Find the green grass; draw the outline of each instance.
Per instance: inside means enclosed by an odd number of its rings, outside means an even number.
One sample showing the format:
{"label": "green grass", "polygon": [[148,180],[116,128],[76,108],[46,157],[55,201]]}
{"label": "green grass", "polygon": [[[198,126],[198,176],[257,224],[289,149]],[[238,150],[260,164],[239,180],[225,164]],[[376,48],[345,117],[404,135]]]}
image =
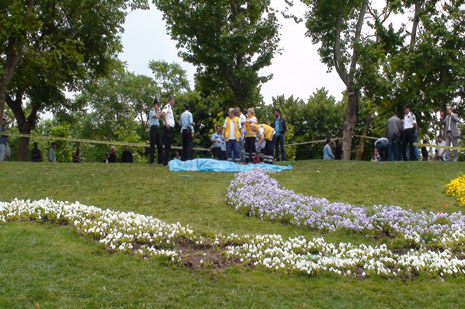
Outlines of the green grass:
{"label": "green grass", "polygon": [[[30,223],[9,223],[0,225],[0,307],[32,307],[36,302],[43,307],[106,307],[110,306],[139,307],[331,307],[462,307],[465,294],[464,279],[437,279],[419,278],[412,282],[374,278],[360,281],[334,276],[311,277],[282,273],[273,273],[236,266],[220,273],[198,271],[167,265],[159,259],[146,260],[123,254],[110,255],[95,241],[82,237],[69,227]],[[279,233],[286,237],[302,234],[309,238],[322,234],[295,227],[263,222],[239,214],[224,204],[224,192],[234,174],[196,173],[170,173],[164,168],[145,165],[63,164],[39,164],[10,162],[0,164],[0,200],[9,201],[16,197],[34,199],[49,197],[58,200],[78,201],[104,208],[141,213],[154,216],[169,222],[188,224],[197,231],[208,234],[233,232],[238,234]],[[294,170],[276,175],[281,184],[298,192],[361,205],[382,204],[395,204],[416,210],[441,211],[455,211],[463,209],[444,193],[443,186],[465,170],[464,163],[432,163],[428,162],[402,163],[330,162],[295,162]],[[329,241],[371,242],[363,237],[351,234],[323,234]]]}

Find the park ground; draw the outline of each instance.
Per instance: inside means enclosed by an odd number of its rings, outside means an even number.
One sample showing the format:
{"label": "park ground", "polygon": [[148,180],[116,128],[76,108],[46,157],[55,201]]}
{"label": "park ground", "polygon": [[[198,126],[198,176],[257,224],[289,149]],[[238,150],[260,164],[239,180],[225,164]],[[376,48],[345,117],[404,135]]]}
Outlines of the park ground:
{"label": "park ground", "polygon": [[[219,271],[192,269],[167,263],[157,258],[145,259],[121,253],[111,254],[95,241],[85,237],[69,227],[47,224],[18,222],[0,224],[0,307],[159,307],[337,307],[341,308],[362,307],[372,308],[397,307],[463,307],[465,303],[465,278],[433,279],[421,276],[413,280],[374,278],[360,280],[330,275],[316,277],[255,269],[238,265]],[[255,234],[277,233],[287,237],[302,235],[308,238],[322,235],[328,241],[347,241],[372,244],[376,241],[352,234],[336,233],[320,233],[303,228],[261,221],[254,217],[246,217],[227,206],[224,200],[226,189],[234,174],[224,173],[170,173],[166,168],[144,164],[64,164],[5,162],[0,165],[0,200],[52,198],[56,200],[79,201],[85,204],[122,211],[130,211],[153,216],[168,222],[188,225],[195,231],[209,235],[218,233]],[[465,163],[421,162],[398,162],[392,163],[307,161],[291,163],[295,169],[275,175],[280,184],[299,193],[360,205],[388,204],[418,211],[449,212],[463,210],[451,197],[446,196],[444,186],[452,179],[465,172]]]}

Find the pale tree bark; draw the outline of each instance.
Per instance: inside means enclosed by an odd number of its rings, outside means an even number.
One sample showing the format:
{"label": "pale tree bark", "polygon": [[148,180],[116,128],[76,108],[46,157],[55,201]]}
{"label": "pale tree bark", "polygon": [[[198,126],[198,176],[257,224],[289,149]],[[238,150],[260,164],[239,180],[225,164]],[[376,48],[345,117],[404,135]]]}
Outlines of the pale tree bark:
{"label": "pale tree bark", "polygon": [[353,50],[350,66],[350,71],[348,72],[343,62],[341,46],[342,18],[342,1],[339,8],[339,14],[336,19],[336,27],[335,31],[336,35],[334,53],[335,67],[340,77],[345,84],[348,97],[348,103],[344,123],[342,144],[343,152],[343,160],[350,160],[351,155],[353,134],[357,120],[358,115],[359,95],[359,90],[354,88],[354,78],[359,57],[359,45],[366,13],[368,8],[368,0],[364,0],[361,6],[358,18],[354,37]]}

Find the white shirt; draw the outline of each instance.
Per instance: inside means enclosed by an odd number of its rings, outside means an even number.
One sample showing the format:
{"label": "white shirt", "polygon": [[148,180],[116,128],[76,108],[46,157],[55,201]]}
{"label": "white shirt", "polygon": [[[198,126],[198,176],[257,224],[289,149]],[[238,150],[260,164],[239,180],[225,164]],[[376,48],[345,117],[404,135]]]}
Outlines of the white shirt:
{"label": "white shirt", "polygon": [[416,123],[416,119],[415,115],[411,112],[410,112],[406,115],[404,115],[404,130],[413,128]]}
{"label": "white shirt", "polygon": [[239,117],[239,124],[241,132],[243,129],[244,131],[243,126],[247,119],[245,115],[241,113],[241,115]]}
{"label": "white shirt", "polygon": [[225,129],[227,126],[226,120],[227,122],[229,119],[230,125],[229,131],[230,129],[229,136],[230,141],[231,139],[235,139],[236,136],[235,131],[235,125],[234,121],[230,118],[228,117],[229,118],[225,120],[224,127]]}
{"label": "white shirt", "polygon": [[168,124],[172,129],[175,125],[175,122],[173,113],[172,108],[170,104],[166,104],[162,111],[163,114],[164,112],[165,118],[165,124]]}

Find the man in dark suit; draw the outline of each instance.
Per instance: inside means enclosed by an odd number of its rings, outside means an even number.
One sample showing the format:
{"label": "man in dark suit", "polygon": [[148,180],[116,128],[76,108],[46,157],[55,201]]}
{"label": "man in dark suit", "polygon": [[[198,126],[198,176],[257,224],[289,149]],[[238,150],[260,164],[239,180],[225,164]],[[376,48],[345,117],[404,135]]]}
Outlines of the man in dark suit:
{"label": "man in dark suit", "polygon": [[[447,116],[442,111],[441,114],[442,124],[444,125],[444,129],[445,135],[446,146],[450,146],[457,147],[458,145],[458,137],[461,136],[457,126],[458,122],[458,118],[457,114],[454,114],[451,106],[447,106]],[[446,160],[451,162],[450,149],[446,149]],[[458,152],[457,148],[454,152],[454,156],[453,161],[458,161]]]}

